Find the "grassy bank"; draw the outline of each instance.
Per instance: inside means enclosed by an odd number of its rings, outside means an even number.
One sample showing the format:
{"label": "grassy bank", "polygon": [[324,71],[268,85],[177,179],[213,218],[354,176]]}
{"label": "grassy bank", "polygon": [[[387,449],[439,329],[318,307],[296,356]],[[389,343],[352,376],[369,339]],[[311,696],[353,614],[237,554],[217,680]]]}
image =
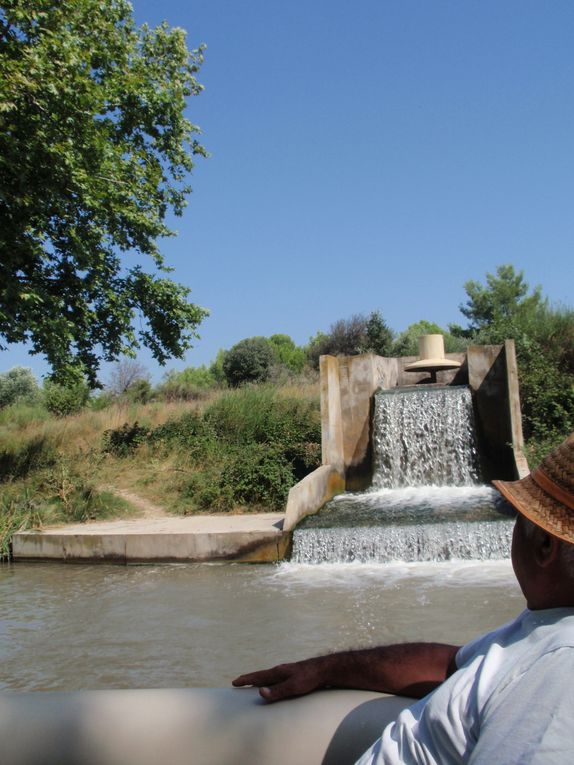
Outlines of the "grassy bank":
{"label": "grassy bank", "polygon": [[60,522],[72,522],[124,516],[134,512],[134,508],[118,496],[118,492],[129,492],[163,507],[168,512],[184,514],[203,512],[251,512],[283,509],[289,488],[320,463],[320,423],[318,385],[309,383],[279,387],[263,385],[215,392],[199,401],[143,404],[120,402],[99,411],[87,410],[73,416],[54,418],[38,407],[23,405],[3,409],[0,421],[0,478],[3,498],[0,507],[0,557],[8,555],[10,537],[16,530]]}

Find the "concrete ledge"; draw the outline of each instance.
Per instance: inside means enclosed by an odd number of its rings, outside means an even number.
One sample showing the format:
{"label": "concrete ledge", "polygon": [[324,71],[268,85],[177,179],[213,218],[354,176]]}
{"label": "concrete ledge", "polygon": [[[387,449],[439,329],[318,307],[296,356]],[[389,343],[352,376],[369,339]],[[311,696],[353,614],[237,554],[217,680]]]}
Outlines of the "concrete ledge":
{"label": "concrete ledge", "polygon": [[14,560],[43,560],[94,561],[126,563],[197,561],[275,562],[284,559],[290,543],[290,535],[283,531],[284,515],[280,512],[248,515],[194,516],[156,519],[101,522],[47,528],[40,531],[28,531],[15,534],[12,541]]}
{"label": "concrete ledge", "polygon": [[345,490],[345,479],[333,465],[323,465],[312,472],[291,488],[288,497],[284,527],[285,532],[293,529],[301,519],[307,515],[314,513],[335,495]]}
{"label": "concrete ledge", "polygon": [[92,765],[234,765],[238,763],[288,765],[350,765],[381,735],[383,727],[413,700],[360,691],[325,691],[290,701],[269,705],[264,704],[254,689],[159,689],[36,693],[5,692],[0,694],[0,748],[2,765],[79,765],[85,763]]}

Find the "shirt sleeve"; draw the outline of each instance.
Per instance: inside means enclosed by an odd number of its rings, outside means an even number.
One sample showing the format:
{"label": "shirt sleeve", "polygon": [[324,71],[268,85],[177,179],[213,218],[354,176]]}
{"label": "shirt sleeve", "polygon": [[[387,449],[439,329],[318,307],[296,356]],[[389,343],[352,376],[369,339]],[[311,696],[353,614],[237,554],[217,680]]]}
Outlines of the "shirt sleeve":
{"label": "shirt sleeve", "polygon": [[480,655],[484,655],[493,642],[505,643],[510,633],[514,633],[527,612],[525,610],[515,619],[488,633],[481,635],[459,648],[455,657],[455,663],[458,670],[473,661],[476,656]]}

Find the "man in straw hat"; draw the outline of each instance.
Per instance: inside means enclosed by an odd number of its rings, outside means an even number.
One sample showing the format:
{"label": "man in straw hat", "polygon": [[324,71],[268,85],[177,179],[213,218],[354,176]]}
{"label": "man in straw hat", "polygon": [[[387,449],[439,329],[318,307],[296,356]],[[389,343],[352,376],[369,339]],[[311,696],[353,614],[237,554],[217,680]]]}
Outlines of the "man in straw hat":
{"label": "man in straw hat", "polygon": [[362,765],[369,763],[402,763],[496,765],[574,762],[574,433],[528,476],[516,482],[494,481],[495,486],[518,511],[510,553],[514,570],[528,606],[515,620],[461,647],[434,643],[413,643],[333,654],[244,675],[234,680],[234,686],[255,685],[266,701],[277,701],[327,687],[364,689],[421,698],[402,712],[358,762]]}

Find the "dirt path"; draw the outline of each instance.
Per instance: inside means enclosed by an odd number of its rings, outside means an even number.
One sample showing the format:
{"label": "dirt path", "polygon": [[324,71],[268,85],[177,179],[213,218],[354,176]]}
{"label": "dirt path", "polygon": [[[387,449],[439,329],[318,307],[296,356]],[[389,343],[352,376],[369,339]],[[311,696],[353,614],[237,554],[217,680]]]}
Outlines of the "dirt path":
{"label": "dirt path", "polygon": [[111,489],[113,493],[125,500],[138,510],[137,518],[147,519],[173,517],[168,514],[163,507],[156,505],[148,500],[130,491],[119,489]]}

